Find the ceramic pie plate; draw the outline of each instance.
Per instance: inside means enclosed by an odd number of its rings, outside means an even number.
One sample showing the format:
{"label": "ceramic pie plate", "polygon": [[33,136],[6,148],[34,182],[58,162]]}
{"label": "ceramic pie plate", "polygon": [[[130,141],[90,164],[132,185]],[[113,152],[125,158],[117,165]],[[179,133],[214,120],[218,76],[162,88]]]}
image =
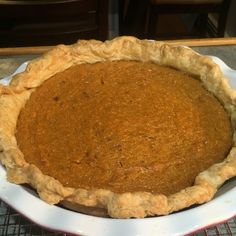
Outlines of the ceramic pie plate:
{"label": "ceramic pie plate", "polygon": [[[91,216],[71,211],[54,205],[50,205],[40,199],[34,191],[27,187],[9,183],[6,179],[6,171],[0,163],[0,198],[17,211],[33,222],[41,226],[51,230],[78,235],[107,236],[113,235],[114,236],[127,235],[131,236],[138,235],[142,236],[161,235],[182,235],[192,233],[202,229],[225,221],[236,215],[236,178],[231,179],[222,186],[215,196],[210,202],[175,213],[166,216],[152,217],[141,219],[114,219]],[[236,71],[229,68],[223,61],[216,57],[212,57],[215,62],[220,66],[225,76],[229,78],[229,84],[236,90]],[[27,65],[27,61],[19,67],[14,74],[24,71]],[[0,83],[7,85],[11,79],[11,75],[1,80]]]}

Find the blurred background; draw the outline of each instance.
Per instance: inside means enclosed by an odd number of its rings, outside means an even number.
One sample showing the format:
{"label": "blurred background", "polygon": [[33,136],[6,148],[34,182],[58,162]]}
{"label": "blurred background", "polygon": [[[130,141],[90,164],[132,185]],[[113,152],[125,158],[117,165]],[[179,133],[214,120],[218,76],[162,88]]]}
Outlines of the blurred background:
{"label": "blurred background", "polygon": [[79,39],[97,39],[102,40],[111,39],[119,35],[132,35],[141,38],[157,39],[161,40],[166,39],[203,38],[228,37],[236,36],[236,1],[224,0],[118,0],[29,0],[25,1],[11,0],[0,0],[0,47],[30,46],[37,45],[53,45],[61,43],[69,44],[75,42]]}

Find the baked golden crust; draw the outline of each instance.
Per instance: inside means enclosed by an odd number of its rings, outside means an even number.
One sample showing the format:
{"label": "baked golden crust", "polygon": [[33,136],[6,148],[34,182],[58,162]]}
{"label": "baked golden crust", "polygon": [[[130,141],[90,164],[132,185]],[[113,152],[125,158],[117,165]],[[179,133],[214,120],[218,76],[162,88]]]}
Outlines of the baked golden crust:
{"label": "baked golden crust", "polygon": [[[184,208],[194,204],[199,204],[208,201],[212,198],[219,187],[228,179],[236,175],[236,160],[235,133],[236,111],[235,106],[236,96],[236,92],[230,88],[219,67],[208,57],[199,55],[189,48],[181,47],[172,47],[162,42],[143,40],[139,40],[133,37],[120,37],[111,41],[101,42],[92,40],[90,41],[80,41],[74,45],[68,46],[61,45],[56,47],[51,51],[30,63],[25,72],[15,76],[9,87],[0,86],[0,91],[1,95],[0,100],[0,157],[1,161],[6,167],[8,180],[18,184],[24,183],[28,183],[36,189],[42,199],[51,204],[55,204],[64,201],[68,204],[106,209],[108,213],[111,217],[119,218],[142,217],[154,215],[164,215]],[[65,187],[58,181],[51,177],[45,175],[35,166],[26,162],[22,153],[18,148],[15,136],[15,132],[18,115],[33,91],[45,81],[55,74],[64,70],[74,65],[84,63],[93,63],[107,60],[127,60],[148,61],[173,67],[191,74],[198,76],[208,90],[212,92],[221,102],[230,115],[234,134],[233,141],[233,146],[227,158],[221,163],[214,165],[207,170],[201,173],[196,177],[194,185],[169,196],[144,192],[126,193],[119,194],[103,189],[88,190],[82,189],[76,189]]]}

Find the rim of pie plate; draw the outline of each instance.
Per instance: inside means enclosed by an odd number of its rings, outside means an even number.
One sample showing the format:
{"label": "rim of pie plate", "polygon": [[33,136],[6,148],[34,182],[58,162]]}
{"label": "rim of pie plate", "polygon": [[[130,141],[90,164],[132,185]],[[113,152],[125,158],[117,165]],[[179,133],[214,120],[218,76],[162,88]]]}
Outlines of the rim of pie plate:
{"label": "rim of pie plate", "polygon": [[[220,185],[221,185],[222,180],[220,180]],[[132,44],[133,39],[132,37],[131,44]],[[232,95],[233,96],[234,94],[235,93],[231,93]],[[217,183],[217,185],[218,187],[219,183]],[[180,47],[176,47],[174,48],[179,48]],[[234,97],[230,97],[233,99]],[[229,175],[228,173],[227,177],[228,179],[228,175]],[[230,162],[232,159],[231,157]],[[206,59],[206,57],[203,58]],[[229,87],[226,88],[229,89]],[[233,171],[235,171],[234,169]],[[136,40],[136,39],[135,38],[135,40]],[[63,48],[63,50],[64,50],[64,49]],[[178,49],[178,50],[179,50],[180,49]],[[182,50],[182,49],[181,48],[181,50]],[[227,163],[228,163],[228,162],[227,161]],[[227,167],[228,167],[228,166],[227,165]],[[231,169],[232,169],[232,168],[231,167]],[[232,176],[232,173],[231,174]]]}

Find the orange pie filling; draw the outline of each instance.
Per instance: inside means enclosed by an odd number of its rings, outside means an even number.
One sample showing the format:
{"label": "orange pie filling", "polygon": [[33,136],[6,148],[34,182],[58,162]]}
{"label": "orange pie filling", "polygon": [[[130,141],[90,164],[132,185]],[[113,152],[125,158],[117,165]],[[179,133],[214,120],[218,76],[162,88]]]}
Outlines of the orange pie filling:
{"label": "orange pie filling", "polygon": [[63,184],[69,187],[91,189],[95,188],[108,189],[118,193],[140,191],[144,191],[169,195],[192,185],[197,174],[225,158],[231,146],[232,134],[230,120],[222,105],[212,94],[205,89],[199,80],[184,73],[171,68],[149,63],[130,61],[115,61],[92,64],[77,65],[55,75],[45,82],[33,93],[21,112],[18,120],[16,133],[18,145],[25,157],[26,161],[39,167],[43,173],[52,176]]}

